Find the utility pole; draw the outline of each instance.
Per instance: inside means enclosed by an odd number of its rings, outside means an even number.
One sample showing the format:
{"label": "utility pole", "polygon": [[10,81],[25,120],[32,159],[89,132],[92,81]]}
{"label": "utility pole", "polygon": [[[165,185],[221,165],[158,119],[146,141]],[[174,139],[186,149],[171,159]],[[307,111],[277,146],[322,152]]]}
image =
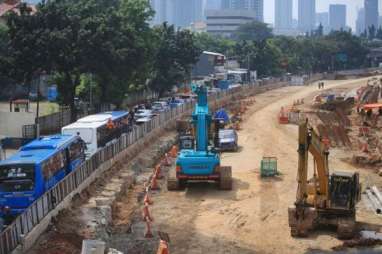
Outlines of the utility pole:
{"label": "utility pole", "polygon": [[248,53],[247,58],[247,72],[248,78],[247,76],[248,79],[249,84],[251,82],[250,77],[250,56]]}
{"label": "utility pole", "polygon": [[89,94],[90,92],[89,97],[90,97],[89,100],[90,111],[92,112],[93,106],[93,79],[94,81],[93,76],[93,74],[91,74],[90,77],[91,81],[90,79],[90,89]]}
{"label": "utility pole", "polygon": [[40,85],[41,79],[41,75],[40,71],[38,75],[39,75],[37,87],[37,103],[36,116],[35,120],[36,132],[36,138],[38,139],[40,137],[40,133],[39,118],[39,113],[40,97]]}

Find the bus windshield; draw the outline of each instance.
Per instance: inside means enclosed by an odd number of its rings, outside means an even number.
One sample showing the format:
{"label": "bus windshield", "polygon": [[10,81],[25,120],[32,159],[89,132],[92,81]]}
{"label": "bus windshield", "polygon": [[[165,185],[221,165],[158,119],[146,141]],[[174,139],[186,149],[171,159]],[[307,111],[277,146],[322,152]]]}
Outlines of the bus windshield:
{"label": "bus windshield", "polygon": [[34,186],[34,165],[30,164],[15,164],[11,165],[0,165],[0,191],[5,192],[31,191],[33,190]]}

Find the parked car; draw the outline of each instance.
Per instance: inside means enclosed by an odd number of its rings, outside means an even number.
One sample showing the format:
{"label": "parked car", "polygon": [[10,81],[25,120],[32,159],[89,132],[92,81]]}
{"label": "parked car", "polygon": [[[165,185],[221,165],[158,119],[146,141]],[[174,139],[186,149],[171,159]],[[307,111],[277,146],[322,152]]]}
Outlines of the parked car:
{"label": "parked car", "polygon": [[163,112],[169,109],[169,105],[168,105],[167,101],[157,101],[152,103],[152,109],[154,113],[158,113]]}
{"label": "parked car", "polygon": [[141,118],[152,118],[153,116],[154,115],[152,110],[144,109],[138,109],[135,114],[134,116],[136,120],[140,119]]}
{"label": "parked car", "polygon": [[142,117],[140,118],[135,121],[136,125],[140,125],[146,123],[146,122],[150,122],[152,119],[153,118],[148,116],[146,117]]}
{"label": "parked car", "polygon": [[175,108],[185,103],[185,102],[184,100],[179,98],[174,98],[176,99],[171,100],[170,104],[170,108]]}
{"label": "parked car", "polygon": [[238,149],[238,136],[235,130],[233,129],[222,129],[220,130],[219,131],[219,147],[221,151],[237,151]]}

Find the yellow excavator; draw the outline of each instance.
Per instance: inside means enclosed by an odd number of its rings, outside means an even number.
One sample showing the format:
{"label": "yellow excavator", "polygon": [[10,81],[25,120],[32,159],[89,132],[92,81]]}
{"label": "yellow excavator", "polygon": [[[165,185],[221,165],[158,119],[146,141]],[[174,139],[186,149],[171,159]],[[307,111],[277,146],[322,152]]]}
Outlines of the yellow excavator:
{"label": "yellow excavator", "polygon": [[[308,123],[308,120],[299,123],[299,137],[298,152],[299,156],[297,181],[298,185],[296,201],[294,205],[288,208],[289,225],[291,229],[291,235],[294,237],[304,237],[308,235],[309,231],[314,230],[317,226],[326,225],[336,226],[338,238],[343,239],[347,239],[353,237],[355,229],[356,213],[356,204],[360,198],[360,186],[358,173],[339,172],[333,172],[330,176],[328,165],[329,149],[327,144],[323,140]],[[314,167],[313,177],[308,181],[308,158],[309,152],[313,157]]]}

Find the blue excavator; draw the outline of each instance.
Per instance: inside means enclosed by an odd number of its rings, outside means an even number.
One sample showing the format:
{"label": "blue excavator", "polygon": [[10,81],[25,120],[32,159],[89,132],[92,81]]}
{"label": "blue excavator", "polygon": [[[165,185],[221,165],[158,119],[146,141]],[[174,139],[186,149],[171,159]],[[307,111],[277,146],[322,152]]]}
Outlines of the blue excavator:
{"label": "blue excavator", "polygon": [[[193,85],[192,90],[197,96],[197,103],[193,112],[192,115],[191,121],[193,133],[189,139],[181,139],[180,151],[176,161],[176,167],[169,175],[167,182],[168,191],[182,189],[186,186],[187,182],[194,181],[213,181],[218,183],[219,189],[224,190],[232,190],[232,171],[231,167],[221,166],[220,154],[216,146],[216,142],[211,142],[214,138],[211,138],[212,129],[215,129],[215,137],[218,135],[219,125],[219,120],[213,119],[208,107],[207,92],[207,88],[203,85]],[[214,122],[215,128],[211,128]]]}

